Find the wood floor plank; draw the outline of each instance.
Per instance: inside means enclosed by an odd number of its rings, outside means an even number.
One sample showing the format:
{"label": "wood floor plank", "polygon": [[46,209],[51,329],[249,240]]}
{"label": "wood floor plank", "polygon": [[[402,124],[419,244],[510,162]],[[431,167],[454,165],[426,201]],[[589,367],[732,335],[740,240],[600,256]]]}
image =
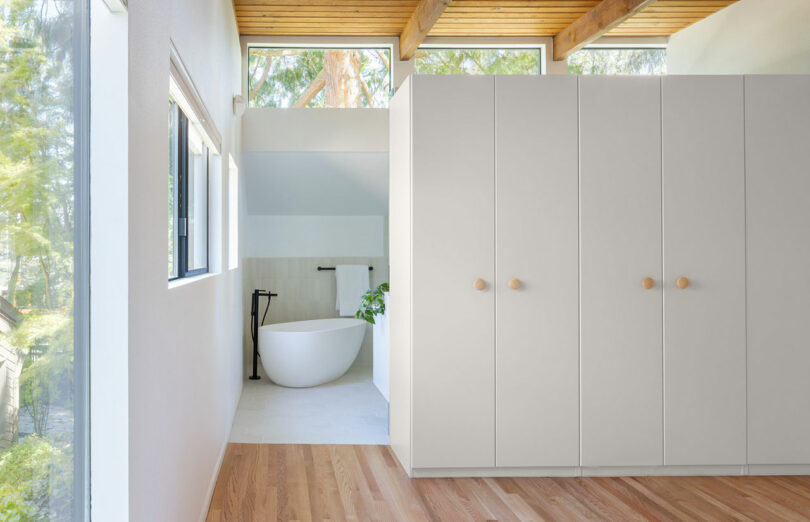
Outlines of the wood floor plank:
{"label": "wood floor plank", "polygon": [[678,477],[504,478],[408,479],[388,446],[230,444],[227,448],[208,512],[207,522],[324,521],[486,521],[597,520],[618,521],[675,520],[810,521],[810,478],[800,476],[762,477]]}
{"label": "wood floor plank", "polygon": [[725,505],[717,501],[714,498],[687,486],[689,485],[679,477],[643,477],[645,485],[660,495],[664,496],[677,505],[684,511],[689,513],[689,520],[716,520],[734,518],[747,522],[752,520],[739,513],[736,513]]}
{"label": "wood floor plank", "polygon": [[810,512],[810,499],[806,495],[800,496],[787,489],[775,487],[769,477],[763,477],[759,480],[752,480],[748,477],[719,477],[720,481],[734,487],[757,504],[767,508],[783,520],[787,521],[794,520],[803,520]]}
{"label": "wood floor plank", "polygon": [[520,519],[486,482],[483,478],[472,478],[463,482],[462,487],[482,505],[486,508],[488,516],[488,520],[497,520],[503,522],[518,522]]}
{"label": "wood floor plank", "polygon": [[684,510],[675,502],[675,498],[671,498],[668,494],[660,495],[648,487],[642,477],[623,477],[619,479],[639,493],[644,498],[660,506],[679,520],[692,520],[692,516],[689,512]]}

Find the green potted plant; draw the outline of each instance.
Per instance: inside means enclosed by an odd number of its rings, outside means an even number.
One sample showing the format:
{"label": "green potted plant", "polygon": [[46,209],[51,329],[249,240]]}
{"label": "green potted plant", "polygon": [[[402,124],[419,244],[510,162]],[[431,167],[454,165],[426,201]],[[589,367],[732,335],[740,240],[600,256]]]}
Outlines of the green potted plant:
{"label": "green potted plant", "polygon": [[371,324],[376,324],[375,320],[375,316],[380,316],[385,314],[385,295],[389,290],[389,283],[386,282],[379,285],[373,290],[369,290],[363,295],[360,306],[354,317],[365,320]]}
{"label": "green potted plant", "polygon": [[366,321],[372,325],[373,343],[373,382],[387,402],[389,399],[389,363],[390,359],[389,324],[386,303],[388,299],[389,283],[385,282],[365,293],[355,317]]}

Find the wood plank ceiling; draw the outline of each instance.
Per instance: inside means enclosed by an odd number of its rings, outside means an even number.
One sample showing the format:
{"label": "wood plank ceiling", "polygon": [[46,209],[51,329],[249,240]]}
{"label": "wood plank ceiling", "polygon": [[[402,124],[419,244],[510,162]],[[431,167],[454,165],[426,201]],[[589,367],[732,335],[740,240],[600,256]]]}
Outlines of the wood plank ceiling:
{"label": "wood plank ceiling", "polygon": [[[241,35],[258,36],[399,36],[420,2],[419,0],[234,0],[234,6]],[[430,36],[463,37],[555,36],[600,3],[600,0],[452,0],[426,35]],[[608,31],[605,36],[642,37],[668,36],[732,4],[738,0],[660,0],[645,7]]]}

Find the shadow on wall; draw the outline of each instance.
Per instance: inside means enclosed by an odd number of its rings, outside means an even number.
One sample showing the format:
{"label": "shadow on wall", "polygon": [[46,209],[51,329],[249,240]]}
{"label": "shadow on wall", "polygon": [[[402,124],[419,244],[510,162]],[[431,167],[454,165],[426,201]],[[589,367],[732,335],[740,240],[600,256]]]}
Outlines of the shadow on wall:
{"label": "shadow on wall", "polygon": [[[265,324],[269,324],[314,319],[338,317],[336,309],[336,288],[334,271],[317,271],[318,266],[334,266],[340,264],[366,264],[375,268],[370,273],[371,289],[388,280],[388,257],[313,257],[299,258],[287,257],[285,258],[243,258],[242,265],[244,310],[249,314],[251,295],[254,289],[271,290],[279,295],[272,300]],[[243,323],[244,339],[243,347],[244,373],[245,379],[249,373],[252,356],[252,344],[249,326],[249,315],[245,315]],[[369,325],[361,350],[353,366],[372,367],[372,340],[371,325]],[[260,306],[260,317],[264,312],[266,303],[263,299]],[[260,364],[261,377],[266,378]]]}

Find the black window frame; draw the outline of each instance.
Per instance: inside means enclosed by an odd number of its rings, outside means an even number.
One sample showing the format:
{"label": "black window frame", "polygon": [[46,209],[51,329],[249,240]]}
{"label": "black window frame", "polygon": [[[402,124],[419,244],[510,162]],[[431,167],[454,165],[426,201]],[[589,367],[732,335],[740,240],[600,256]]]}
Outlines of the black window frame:
{"label": "black window frame", "polygon": [[175,183],[174,204],[177,211],[174,226],[174,232],[176,256],[176,276],[168,280],[172,281],[202,275],[209,273],[210,258],[210,152],[207,145],[204,145],[205,167],[206,211],[205,233],[206,243],[205,267],[189,270],[188,264],[189,224],[188,216],[189,210],[189,152],[188,148],[189,126],[189,119],[178,104],[172,100],[172,110],[176,111],[177,137],[176,144],[178,149],[169,153],[176,153],[177,165],[177,172],[169,175],[176,175]]}

